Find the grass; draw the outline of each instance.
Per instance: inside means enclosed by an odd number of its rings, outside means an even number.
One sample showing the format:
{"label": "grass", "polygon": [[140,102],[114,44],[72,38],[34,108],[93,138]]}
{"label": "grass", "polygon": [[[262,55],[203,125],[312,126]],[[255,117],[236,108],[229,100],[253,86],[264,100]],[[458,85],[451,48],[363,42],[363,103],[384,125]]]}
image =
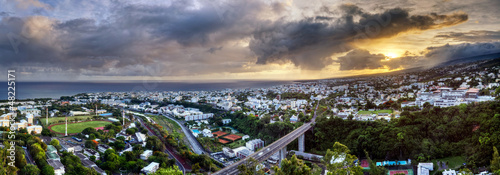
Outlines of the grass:
{"label": "grass", "polygon": [[[93,116],[87,115],[85,116],[68,116],[68,122],[73,122],[76,118],[79,121],[91,119],[93,118]],[[65,117],[49,117],[48,119],[49,125],[59,123],[64,123],[65,121]],[[42,124],[45,125],[46,125],[46,118],[44,117],[40,117],[39,119]]]}
{"label": "grass", "polygon": [[189,143],[185,137],[184,133],[182,130],[182,129],[176,122],[165,117],[160,115],[161,116],[151,115],[146,115],[149,117],[153,120],[158,124],[163,127],[164,131],[165,130],[171,135],[175,138],[178,138],[181,139],[186,145],[190,145],[187,143]]}
{"label": "grass", "polygon": [[448,169],[457,169],[461,167],[466,161],[465,162],[465,157],[460,156],[456,156],[454,157],[447,157],[445,158],[432,160],[433,163],[435,167],[434,166],[434,171],[432,171],[432,174],[435,174],[439,168],[437,165],[437,161],[446,162],[448,162]]}
{"label": "grass", "polygon": [[228,144],[229,147],[234,149],[235,148],[242,146],[246,146],[245,145],[246,142],[242,140],[237,140],[239,141],[236,141],[232,143]]}
{"label": "grass", "polygon": [[[95,128],[98,127],[102,127],[106,125],[111,124],[111,122],[105,121],[87,121],[89,122],[74,123],[68,124],[68,133],[78,133],[82,132],[85,128],[91,127]],[[65,125],[63,124],[61,125],[57,125],[52,127],[51,129],[56,132],[63,133],[65,133]]]}
{"label": "grass", "polygon": [[376,111],[358,111],[358,114],[374,114],[383,113],[387,113],[392,114],[393,112],[393,110],[378,110]]}

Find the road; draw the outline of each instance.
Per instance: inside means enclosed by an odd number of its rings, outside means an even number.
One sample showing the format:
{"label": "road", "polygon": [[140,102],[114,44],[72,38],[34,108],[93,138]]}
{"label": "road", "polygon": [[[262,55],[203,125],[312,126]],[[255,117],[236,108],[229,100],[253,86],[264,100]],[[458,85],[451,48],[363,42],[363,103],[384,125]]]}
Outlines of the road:
{"label": "road", "polygon": [[27,148],[23,147],[25,154],[25,156],[27,163],[31,164],[36,165],[34,161],[31,157],[30,153],[28,152]]}
{"label": "road", "polygon": [[[166,143],[163,144],[168,148],[163,152],[170,154],[168,155],[176,160],[176,164],[183,173],[184,175],[186,172],[186,168],[184,167],[190,167],[186,162],[185,160],[178,156],[173,154]],[[148,135],[153,136],[159,137],[152,132],[150,128],[145,125],[140,117],[137,117],[133,116],[140,122],[142,126],[148,130]]]}
{"label": "road", "polygon": [[162,115],[169,119],[175,121],[182,129],[186,137],[190,143],[191,146],[193,150],[196,154],[203,154],[206,152],[203,147],[194,136],[191,131],[182,124],[177,120],[175,118],[171,117],[167,114],[167,115],[164,114]]}
{"label": "road", "polygon": [[276,141],[260,150],[252,154],[248,157],[241,160],[214,173],[214,175],[233,175],[238,174],[238,169],[236,168],[240,165],[245,164],[249,158],[255,158],[258,162],[262,162],[266,160],[275,153],[281,149],[285,147],[291,142],[298,138],[301,135],[311,128],[315,121],[317,115],[316,112],[319,105],[319,100],[315,110],[314,115],[310,122],[304,124],[298,128]]}

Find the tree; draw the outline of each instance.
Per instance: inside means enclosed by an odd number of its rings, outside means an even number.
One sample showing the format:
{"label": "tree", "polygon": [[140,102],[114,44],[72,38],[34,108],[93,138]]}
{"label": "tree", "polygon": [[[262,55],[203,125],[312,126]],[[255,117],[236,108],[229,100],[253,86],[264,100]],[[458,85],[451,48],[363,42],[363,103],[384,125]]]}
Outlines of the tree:
{"label": "tree", "polygon": [[55,148],[60,149],[60,144],[58,140],[56,139],[52,139],[50,143],[50,145],[54,146]]}
{"label": "tree", "polygon": [[458,171],[462,174],[460,175],[473,175],[472,171],[467,168],[463,168]]}
{"label": "tree", "polygon": [[35,165],[29,164],[25,166],[23,167],[25,168],[21,169],[21,173],[19,174],[28,175],[37,175],[41,172],[40,171]]}
{"label": "tree", "polygon": [[496,172],[500,170],[500,158],[499,153],[496,147],[493,147],[493,159],[491,161],[490,165],[490,169],[494,172]]}
{"label": "tree", "polygon": [[238,166],[237,168],[239,171],[240,175],[263,175],[265,174],[263,170],[261,168],[258,172],[257,169],[257,164],[258,166],[259,162],[253,158],[250,158],[245,163]]}
{"label": "tree", "polygon": [[174,167],[164,168],[160,168],[154,173],[151,175],[183,175],[182,171],[180,170],[179,170],[178,166],[172,166]]}
{"label": "tree", "polygon": [[55,173],[54,174],[54,169],[53,167],[49,165],[46,165],[42,168],[41,175],[54,175]]}
{"label": "tree", "polygon": [[95,149],[97,147],[97,143],[92,140],[88,140],[86,141],[85,142],[85,147],[87,148],[91,148]]}
{"label": "tree", "polygon": [[198,173],[199,172],[201,168],[199,164],[200,163],[197,163],[193,165],[192,168],[192,173]]}
{"label": "tree", "polygon": [[365,149],[365,154],[367,158],[369,165],[370,170],[369,171],[370,175],[385,175],[386,173],[386,172],[385,168],[381,167],[377,167],[375,163],[375,162],[372,161],[367,151]]}
{"label": "tree", "polygon": [[350,153],[350,151],[347,146],[344,145],[338,142],[335,142],[332,150],[328,149],[325,156],[323,161],[324,161],[327,167],[328,173],[328,175],[341,174],[363,175],[361,167],[354,164],[354,161],[357,160],[357,157],[348,153]]}
{"label": "tree", "polygon": [[281,164],[281,168],[275,166],[274,169],[276,173],[276,175],[311,175],[311,168],[304,164],[302,160],[298,159],[294,153],[291,158],[290,160],[286,159],[282,160]]}

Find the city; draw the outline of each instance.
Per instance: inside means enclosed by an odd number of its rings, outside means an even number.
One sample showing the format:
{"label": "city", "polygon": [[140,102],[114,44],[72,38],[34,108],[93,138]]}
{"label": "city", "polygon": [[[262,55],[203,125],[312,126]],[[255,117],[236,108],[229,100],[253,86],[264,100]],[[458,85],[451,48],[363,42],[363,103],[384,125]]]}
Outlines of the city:
{"label": "city", "polygon": [[500,175],[500,1],[496,0],[261,0],[0,0],[0,78],[0,169],[1,175]]}
{"label": "city", "polygon": [[[469,107],[473,105],[489,105],[498,106],[500,74],[500,62],[496,59],[407,73],[300,82],[267,88],[229,89],[214,91],[119,92],[82,93],[57,99],[42,99],[19,101],[10,110],[7,103],[0,104],[2,131],[17,130],[24,142],[29,143],[24,149],[25,163],[43,167],[41,171],[53,170],[57,174],[69,174],[85,171],[89,174],[113,174],[120,172],[152,174],[157,171],[191,173],[237,174],[242,171],[277,174],[282,171],[283,161],[298,160],[306,172],[323,174],[332,171],[326,157],[332,157],[320,146],[326,142],[317,139],[325,136],[323,132],[330,127],[325,123],[338,122],[335,118],[346,121],[357,121],[361,124],[373,123],[379,125],[397,124],[403,122],[411,122],[410,113]],[[382,161],[373,162],[363,154],[370,146],[359,148],[359,144],[354,148],[350,147],[355,165],[360,170],[350,170],[371,172],[373,168],[385,167],[384,171],[403,171],[415,173],[422,171],[433,172],[434,168],[443,171],[458,171],[468,166],[443,164],[431,165],[439,155],[457,155],[453,153],[438,153],[430,150],[414,155],[411,151],[397,156],[373,151],[386,148],[371,148],[370,154]],[[457,156],[455,161],[470,163],[474,158]],[[487,134],[482,133],[478,141],[482,143]],[[389,134],[401,137],[402,132]],[[496,138],[489,138],[487,142],[494,142]],[[430,144],[435,141],[431,133]],[[1,147],[10,147],[5,142]],[[472,130],[480,128],[478,123]],[[338,139],[346,136],[332,136]],[[255,167],[249,169],[240,165]],[[497,115],[491,119],[499,119]],[[10,122],[13,117],[16,122]],[[371,163],[377,164],[372,168]]]}

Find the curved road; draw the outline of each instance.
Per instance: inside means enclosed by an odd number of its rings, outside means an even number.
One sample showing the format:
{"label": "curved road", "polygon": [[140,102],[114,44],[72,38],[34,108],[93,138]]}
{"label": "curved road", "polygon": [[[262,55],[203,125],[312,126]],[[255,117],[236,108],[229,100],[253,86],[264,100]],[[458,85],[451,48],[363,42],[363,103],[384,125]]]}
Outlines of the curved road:
{"label": "curved road", "polygon": [[182,130],[186,136],[193,150],[196,154],[203,154],[206,152],[199,142],[198,141],[194,136],[190,130],[188,129],[182,124],[177,120],[175,118],[171,117],[167,114],[168,115],[163,114],[162,115],[171,120],[175,121],[182,129]]}
{"label": "curved road", "polygon": [[264,161],[277,152],[288,145],[288,144],[296,139],[301,135],[311,128],[315,121],[317,115],[316,114],[319,104],[319,100],[315,109],[314,115],[311,121],[307,123],[305,123],[301,126],[283,137],[269,145],[245,158],[218,171],[213,174],[216,175],[231,175],[238,174],[238,166],[246,163],[249,158],[251,157],[255,159],[259,162]]}

